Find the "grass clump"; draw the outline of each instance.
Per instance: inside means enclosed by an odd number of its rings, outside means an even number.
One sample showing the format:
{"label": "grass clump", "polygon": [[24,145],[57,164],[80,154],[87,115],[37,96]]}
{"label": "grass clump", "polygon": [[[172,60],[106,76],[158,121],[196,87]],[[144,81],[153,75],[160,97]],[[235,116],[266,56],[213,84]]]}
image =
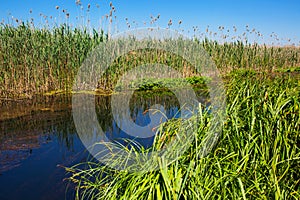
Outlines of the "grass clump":
{"label": "grass clump", "polygon": [[165,78],[161,79],[149,78],[145,78],[132,81],[129,84],[129,88],[132,89],[140,91],[153,90],[157,89],[170,88],[174,88],[186,86],[187,83],[191,85],[196,86],[196,85],[205,87],[205,83],[210,79],[206,77],[195,76],[191,76],[193,77],[179,78]]}
{"label": "grass clump", "polygon": [[[208,129],[210,115],[203,113],[199,125],[198,131],[193,142],[185,153],[174,162],[166,166],[162,164],[158,170],[147,172],[138,172],[118,171],[97,163],[89,163],[88,168],[81,170],[74,167],[71,179],[77,183],[77,199],[91,198],[96,199],[239,199],[300,199],[300,145],[300,139],[299,135],[300,129],[300,99],[298,79],[289,76],[272,78],[268,77],[242,77],[234,76],[226,83],[227,95],[226,120],[218,145],[205,157],[199,157],[199,152],[201,137]],[[176,121],[170,121],[169,125],[170,129],[156,139],[156,148],[162,148],[164,143],[169,142],[176,132]],[[163,163],[165,158],[160,158]]]}

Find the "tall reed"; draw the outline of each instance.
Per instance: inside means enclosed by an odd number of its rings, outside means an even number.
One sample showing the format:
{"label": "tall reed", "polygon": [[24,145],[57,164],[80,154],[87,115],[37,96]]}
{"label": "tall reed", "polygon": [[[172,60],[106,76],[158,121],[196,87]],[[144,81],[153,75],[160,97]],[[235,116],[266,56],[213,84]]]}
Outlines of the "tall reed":
{"label": "tall reed", "polygon": [[[102,42],[108,39],[108,37],[103,30],[99,32],[95,29],[91,31],[84,28],[72,28],[67,23],[62,25],[50,28],[48,27],[38,28],[31,24],[22,22],[17,25],[3,24],[0,27],[0,97],[30,97],[35,94],[53,91],[63,91],[70,92],[75,74],[90,51]],[[238,40],[230,42],[220,43],[216,41],[207,39],[197,41],[209,54],[221,72],[228,72],[235,69],[248,69],[272,72],[277,69],[295,67],[300,67],[300,48],[295,46],[285,47],[280,47],[246,43]],[[106,81],[102,82],[105,84],[122,71],[126,70],[126,66],[123,70],[117,67],[121,62],[128,66],[132,64],[134,55],[129,54],[122,60],[117,60],[111,65],[115,65],[110,71]],[[171,64],[173,58],[166,54],[157,52],[151,61],[167,64]],[[178,69],[186,67],[185,72],[190,77],[193,73],[193,69],[182,62]],[[144,59],[140,57],[135,65],[146,62],[149,58]],[[107,85],[99,85],[110,89],[114,86],[110,83]],[[177,58],[177,63],[180,63]]]}
{"label": "tall reed", "polygon": [[5,24],[0,27],[0,64],[1,68],[0,75],[0,80],[1,96],[6,97],[15,97],[30,96],[34,94],[55,90],[63,90],[67,91],[71,88],[75,73],[80,66],[85,57],[90,50],[105,39],[106,35],[102,32],[99,33],[94,30],[92,36],[86,30],[82,30],[77,28],[73,29],[65,24],[52,29],[44,28],[33,28],[30,24],[22,23],[16,27]]}

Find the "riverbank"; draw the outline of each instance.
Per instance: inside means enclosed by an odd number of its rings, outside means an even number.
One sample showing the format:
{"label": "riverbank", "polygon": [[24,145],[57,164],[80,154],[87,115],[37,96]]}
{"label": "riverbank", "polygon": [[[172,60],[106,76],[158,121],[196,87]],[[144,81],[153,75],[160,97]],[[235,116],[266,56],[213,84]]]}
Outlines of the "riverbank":
{"label": "riverbank", "polygon": [[[83,170],[77,169],[78,165],[67,169],[72,176],[69,180],[77,184],[77,199],[84,199],[93,195],[93,199],[215,199],[249,198],[262,199],[300,199],[299,187],[300,141],[300,100],[300,77],[298,72],[288,73],[279,75],[266,76],[243,72],[241,76],[236,73],[225,81],[226,95],[226,119],[223,125],[222,133],[215,148],[204,157],[199,156],[200,142],[204,133],[208,131],[210,124],[209,115],[203,113],[195,139],[183,155],[167,166],[161,165],[158,170],[146,172],[132,172],[115,170],[108,166],[97,163],[89,163],[89,168]],[[156,147],[163,147],[165,143],[172,141],[172,137],[176,135],[178,122],[172,121],[168,123],[168,130],[161,135],[156,137]],[[144,153],[148,150],[135,149]],[[89,177],[103,177],[98,179]]]}
{"label": "riverbank", "polygon": [[[101,32],[95,30],[91,33],[84,29],[72,28],[65,24],[58,27],[37,29],[26,23],[22,23],[17,26],[4,25],[0,27],[0,97],[8,99],[30,98],[35,95],[51,93],[55,91],[69,92],[71,89],[78,70],[90,52],[99,45],[108,40],[107,36],[103,31]],[[244,43],[240,41],[234,41],[222,44],[206,38],[202,41],[195,39],[195,43],[199,44],[207,53],[211,57],[221,74],[227,74],[232,71],[239,69],[251,70],[274,73],[277,69],[287,70],[291,68],[296,68],[300,66],[300,48],[295,46],[277,47],[264,45]],[[105,72],[106,80],[99,80],[98,90],[109,90],[113,89],[115,79],[121,75],[133,65],[137,66],[146,62],[166,64],[172,67],[177,67],[184,77],[190,77],[195,75],[195,69],[182,59],[167,52],[146,51],[130,52],[112,63],[109,71]]]}

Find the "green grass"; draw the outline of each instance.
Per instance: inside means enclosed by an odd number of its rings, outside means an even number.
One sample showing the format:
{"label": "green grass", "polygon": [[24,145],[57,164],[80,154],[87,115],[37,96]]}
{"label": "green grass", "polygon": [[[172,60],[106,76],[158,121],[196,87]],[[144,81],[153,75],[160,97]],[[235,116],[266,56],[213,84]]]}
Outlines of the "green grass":
{"label": "green grass", "polygon": [[25,95],[30,96],[55,90],[59,90],[70,91],[76,71],[90,50],[106,38],[103,32],[99,33],[95,31],[91,37],[87,30],[77,29],[72,29],[68,26],[64,24],[58,27],[52,29],[48,28],[37,28],[25,23],[16,26],[12,26],[5,24],[0,26],[0,96],[5,97],[21,97]]}
{"label": "green grass", "polygon": [[[74,79],[79,68],[90,51],[95,47],[108,39],[107,35],[102,31],[95,30],[91,31],[81,28],[72,28],[65,23],[59,26],[36,28],[33,24],[24,22],[17,25],[1,24],[0,29],[0,96],[6,98],[32,97],[34,95],[60,90],[70,93]],[[251,69],[257,71],[265,71],[272,72],[278,69],[282,69],[282,71],[295,70],[297,71],[300,65],[300,47],[269,47],[265,45],[251,44],[238,41],[234,41],[221,44],[206,38],[205,40],[199,41],[195,39],[207,52],[212,58],[219,70],[225,74],[236,69]],[[100,89],[112,90],[115,85],[111,83],[125,70],[118,67],[122,62],[125,66],[132,65],[137,65],[149,60],[153,62],[165,64],[171,66],[173,62],[181,65],[176,67],[182,71],[184,77],[195,76],[193,68],[180,58],[170,55],[166,52],[158,52],[152,57],[145,58],[145,52],[137,52],[133,56],[130,51],[129,54],[117,59],[112,65],[110,71],[106,73],[108,80],[101,80]]]}
{"label": "green grass", "polygon": [[[203,113],[198,120],[199,128],[193,142],[180,158],[166,167],[164,157],[159,161],[160,165],[158,170],[147,172],[138,172],[118,171],[98,163],[81,163],[89,167],[83,169],[78,166],[65,169],[71,173],[70,180],[77,185],[77,199],[265,199],[300,199],[300,144],[299,93],[300,83],[299,79],[300,51],[299,46],[270,46],[238,40],[222,43],[208,39],[201,40],[194,38],[195,42],[202,46],[211,57],[225,80],[227,95],[226,118],[218,144],[206,157],[199,157],[200,142],[210,126],[210,117],[209,113]],[[0,24],[0,99],[6,99],[29,98],[38,94],[52,94],[56,91],[63,93],[70,92],[77,72],[90,51],[98,45],[108,40],[109,33],[85,28],[71,28],[67,23],[51,27],[47,26],[37,28],[33,23],[20,23],[16,24]],[[118,79],[128,70],[136,66],[148,63],[159,63],[174,67],[182,73],[184,79],[194,85],[201,84],[205,82],[188,62],[167,52],[149,52],[143,50],[129,53],[116,59],[105,73],[104,78],[99,80],[98,93],[112,92]],[[168,121],[162,128],[165,134],[158,135],[153,148],[163,148],[175,135],[180,121]],[[144,79],[131,82],[132,89],[148,90],[161,88],[161,80]],[[175,83],[165,79],[164,85]],[[150,150],[135,149],[146,152]],[[114,17],[109,15],[109,21]]]}
{"label": "green grass", "polygon": [[[263,76],[245,76],[231,76],[231,80],[226,82],[227,97],[226,118],[220,139],[215,148],[205,157],[198,157],[201,137],[209,128],[209,115],[203,112],[199,125],[198,133],[190,147],[180,158],[166,167],[162,164],[158,170],[149,172],[138,172],[118,171],[98,163],[89,163],[88,168],[81,170],[76,166],[67,170],[72,171],[71,180],[77,183],[77,199],[200,199],[300,199],[300,193],[300,117],[299,113],[300,109],[299,79],[288,75],[275,77]],[[163,135],[157,136],[155,145],[156,149],[162,147],[164,143],[168,143],[177,130],[176,126],[177,122],[172,120],[168,125]],[[165,162],[162,157],[161,162]]]}
{"label": "green grass", "polygon": [[[206,87],[205,83],[210,80],[209,78],[205,77],[195,76],[191,76],[193,77],[179,78],[162,78],[164,79],[148,78],[138,79],[134,80],[129,83],[129,89],[140,91],[154,90],[163,89],[167,89],[181,87],[185,86],[187,83],[195,87],[200,86],[204,88]],[[121,90],[122,89],[122,85],[117,85],[115,89],[117,90]]]}
{"label": "green grass", "polygon": [[279,68],[274,71],[278,72],[300,72],[300,66],[296,67],[284,68]]}

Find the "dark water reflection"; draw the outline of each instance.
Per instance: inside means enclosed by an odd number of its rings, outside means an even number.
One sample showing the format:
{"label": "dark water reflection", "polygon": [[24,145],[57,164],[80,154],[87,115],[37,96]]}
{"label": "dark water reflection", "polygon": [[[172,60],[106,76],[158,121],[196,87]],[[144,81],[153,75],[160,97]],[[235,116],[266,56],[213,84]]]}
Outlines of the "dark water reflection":
{"label": "dark water reflection", "polygon": [[[27,112],[22,103],[9,103],[12,104],[1,108],[3,110],[9,109],[14,118],[8,120],[6,116],[1,115],[0,128],[0,199],[64,199],[67,183],[62,181],[65,177],[65,170],[61,167],[57,167],[60,165],[69,166],[85,160],[88,155],[84,150],[84,148],[77,136],[71,113],[71,107],[66,105],[70,104],[70,98],[60,97],[55,97],[55,99],[45,99],[28,103]],[[72,192],[68,192],[68,198],[72,198]],[[52,106],[57,104],[57,108]]]}
{"label": "dark water reflection", "polygon": [[[65,171],[61,166],[71,166],[93,158],[85,149],[76,131],[72,116],[71,97],[61,96],[39,98],[27,101],[13,102],[2,102],[0,117],[0,199],[74,199],[74,186],[67,187],[69,182],[63,180],[68,176]],[[167,94],[145,97],[148,95],[135,93],[131,100],[131,116],[138,125],[144,126],[148,124],[150,120],[149,115],[144,111],[154,104],[160,104],[164,105],[168,118],[176,117],[179,113],[179,105],[174,95]],[[96,98],[96,106],[98,121],[109,139],[119,142],[124,143],[123,138],[134,139],[120,129],[113,119],[110,107],[111,96],[100,96]],[[138,140],[143,146],[147,147],[151,146],[154,137]],[[198,94],[200,101],[203,94]]]}

